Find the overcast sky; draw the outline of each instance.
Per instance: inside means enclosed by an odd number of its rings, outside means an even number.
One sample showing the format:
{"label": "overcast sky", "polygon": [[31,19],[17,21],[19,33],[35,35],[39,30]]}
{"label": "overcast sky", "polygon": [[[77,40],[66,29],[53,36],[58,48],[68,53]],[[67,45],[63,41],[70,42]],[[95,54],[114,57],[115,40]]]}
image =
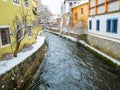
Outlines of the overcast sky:
{"label": "overcast sky", "polygon": [[47,5],[53,14],[60,14],[60,8],[61,10],[60,6],[61,8],[61,2],[63,2],[63,0],[42,0],[42,4]]}

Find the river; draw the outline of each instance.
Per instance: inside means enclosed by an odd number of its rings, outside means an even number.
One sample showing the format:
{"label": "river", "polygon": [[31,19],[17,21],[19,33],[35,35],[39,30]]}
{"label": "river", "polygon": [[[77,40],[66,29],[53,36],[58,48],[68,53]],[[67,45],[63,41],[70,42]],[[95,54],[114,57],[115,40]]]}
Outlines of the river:
{"label": "river", "polygon": [[46,55],[41,64],[39,68],[34,76],[34,79],[26,90],[120,90],[120,72],[119,72],[112,67],[103,60],[100,59],[89,51],[82,47],[83,46],[78,45],[75,43],[50,33],[46,33],[46,40],[48,45],[48,49]]}

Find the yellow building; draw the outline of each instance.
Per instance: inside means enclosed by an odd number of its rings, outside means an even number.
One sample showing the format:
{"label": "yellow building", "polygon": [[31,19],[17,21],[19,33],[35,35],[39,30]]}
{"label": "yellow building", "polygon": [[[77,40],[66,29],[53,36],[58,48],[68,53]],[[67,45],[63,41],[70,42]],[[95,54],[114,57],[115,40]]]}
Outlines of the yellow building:
{"label": "yellow building", "polygon": [[[25,19],[25,18],[21,17],[27,15],[27,24],[30,25],[32,21],[33,22],[35,18],[35,14],[33,12],[33,5],[32,0],[0,0],[0,61],[2,57],[2,56],[6,54],[12,54],[14,52],[16,45],[16,33],[15,29],[19,27],[15,25],[15,20],[16,20],[15,18],[19,19],[19,21],[21,21]],[[32,32],[31,34],[29,33],[27,33],[24,37],[23,33],[21,33],[25,30],[22,30],[22,32],[20,30],[19,39],[20,39],[24,38],[21,43],[19,50],[20,51],[25,45],[29,45],[35,42],[36,34],[37,36],[38,31],[36,30],[32,31],[34,30],[32,30],[28,32]],[[35,4],[34,2],[34,6],[35,8]]]}
{"label": "yellow building", "polygon": [[81,0],[81,1],[77,3],[73,6],[71,10],[72,10],[72,23],[74,27],[78,22],[82,21],[83,22],[85,27],[89,26],[88,25],[87,21],[88,23],[88,13],[89,13],[88,9],[89,11],[88,6],[88,0]]}

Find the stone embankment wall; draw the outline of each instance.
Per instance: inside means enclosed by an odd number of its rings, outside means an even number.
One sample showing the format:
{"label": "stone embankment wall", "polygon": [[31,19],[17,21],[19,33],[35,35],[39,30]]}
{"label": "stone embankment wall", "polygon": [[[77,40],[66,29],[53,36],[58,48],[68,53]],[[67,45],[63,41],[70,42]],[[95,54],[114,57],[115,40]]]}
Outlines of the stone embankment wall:
{"label": "stone embankment wall", "polygon": [[87,40],[90,45],[101,51],[114,58],[120,61],[120,43],[118,42],[113,41],[101,38],[91,35],[88,34],[87,36]]}
{"label": "stone embankment wall", "polygon": [[15,67],[11,70],[5,74],[1,76],[0,77],[0,90],[23,90],[20,88],[22,88],[29,82],[36,71],[41,62],[42,58],[43,59],[45,52],[45,43],[44,43],[41,48],[40,48],[29,57],[18,65],[18,66]]}

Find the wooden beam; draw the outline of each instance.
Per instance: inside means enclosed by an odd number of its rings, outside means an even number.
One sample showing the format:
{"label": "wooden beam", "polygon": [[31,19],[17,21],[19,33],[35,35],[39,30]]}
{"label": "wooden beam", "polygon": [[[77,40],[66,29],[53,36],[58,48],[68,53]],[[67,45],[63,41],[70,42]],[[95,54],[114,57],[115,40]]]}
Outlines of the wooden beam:
{"label": "wooden beam", "polygon": [[88,15],[90,15],[90,0],[88,0]]}
{"label": "wooden beam", "polygon": [[105,13],[108,12],[108,0],[105,0]]}
{"label": "wooden beam", "polygon": [[119,11],[120,9],[120,0],[119,1]]}
{"label": "wooden beam", "polygon": [[98,4],[98,0],[95,0],[95,14],[98,14],[98,6],[97,8]]}

